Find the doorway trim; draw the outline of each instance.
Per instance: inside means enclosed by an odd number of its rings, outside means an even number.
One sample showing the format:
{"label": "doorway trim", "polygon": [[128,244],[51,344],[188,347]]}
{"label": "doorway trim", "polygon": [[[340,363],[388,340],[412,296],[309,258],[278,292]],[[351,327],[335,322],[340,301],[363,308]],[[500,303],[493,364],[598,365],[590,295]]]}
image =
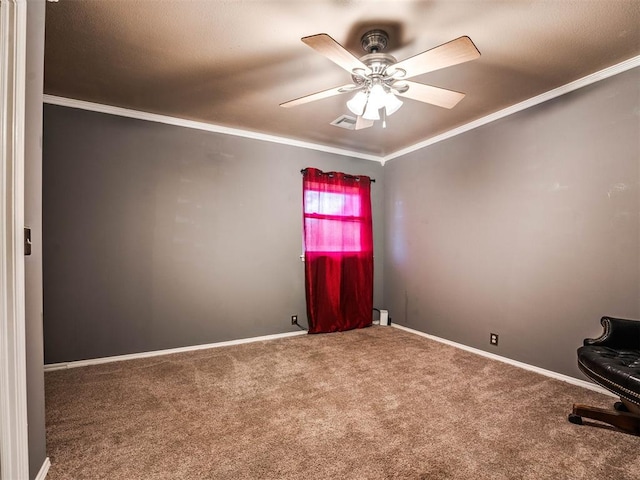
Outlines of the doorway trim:
{"label": "doorway trim", "polygon": [[27,0],[0,0],[0,7],[0,479],[29,478],[26,371],[25,299],[24,242],[24,153],[27,15]]}

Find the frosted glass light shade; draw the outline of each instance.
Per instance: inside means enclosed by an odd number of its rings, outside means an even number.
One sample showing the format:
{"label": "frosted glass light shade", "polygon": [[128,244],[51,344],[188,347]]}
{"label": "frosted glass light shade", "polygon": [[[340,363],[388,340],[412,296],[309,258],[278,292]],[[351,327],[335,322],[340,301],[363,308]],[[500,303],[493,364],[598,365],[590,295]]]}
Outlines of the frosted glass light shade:
{"label": "frosted glass light shade", "polygon": [[386,93],[384,89],[381,84],[375,84],[371,89],[369,95],[369,104],[373,104],[376,109],[382,108],[385,104]]}
{"label": "frosted glass light shade", "polygon": [[350,100],[346,104],[350,111],[356,115],[361,116],[367,120],[380,120],[380,109],[384,108],[385,116],[391,115],[397,111],[403,104],[393,93],[385,91],[385,88],[380,84],[374,84],[368,92],[360,91]]}
{"label": "frosted glass light shade", "polygon": [[360,116],[364,112],[367,101],[367,96],[364,92],[360,91],[350,100],[346,104],[350,111],[356,115]]}
{"label": "frosted glass light shade", "polygon": [[389,116],[396,112],[404,103],[396,97],[393,93],[387,93],[385,98],[385,102],[384,104],[387,116]]}
{"label": "frosted glass light shade", "polygon": [[362,115],[364,119],[371,120],[378,120],[380,119],[378,106],[373,102],[370,99],[365,110],[364,114]]}

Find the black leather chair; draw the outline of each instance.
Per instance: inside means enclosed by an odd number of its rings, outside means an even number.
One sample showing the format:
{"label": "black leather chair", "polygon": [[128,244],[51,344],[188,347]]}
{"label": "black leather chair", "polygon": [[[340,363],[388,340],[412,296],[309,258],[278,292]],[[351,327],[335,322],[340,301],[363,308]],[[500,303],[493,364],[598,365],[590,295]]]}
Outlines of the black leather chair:
{"label": "black leather chair", "polygon": [[640,321],[607,317],[602,317],[601,323],[604,328],[604,334],[596,339],[585,339],[583,346],[578,349],[578,365],[581,371],[593,381],[609,390],[620,397],[620,402],[615,402],[613,411],[574,403],[573,410],[567,419],[574,424],[583,424],[583,417],[607,423],[625,432],[640,436]]}

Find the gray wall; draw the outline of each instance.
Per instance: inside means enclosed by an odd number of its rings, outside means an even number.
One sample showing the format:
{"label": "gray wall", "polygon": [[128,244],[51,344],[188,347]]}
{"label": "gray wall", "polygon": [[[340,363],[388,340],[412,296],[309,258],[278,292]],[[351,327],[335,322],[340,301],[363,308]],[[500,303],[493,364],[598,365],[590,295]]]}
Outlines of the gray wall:
{"label": "gray wall", "polygon": [[[585,337],[600,335],[599,318],[604,315],[640,318],[639,192],[640,133],[640,69],[635,69],[392,161],[385,166],[385,302],[393,321],[434,335],[551,370],[578,377],[575,351]],[[489,346],[489,332],[501,335],[498,348]]]}
{"label": "gray wall", "polygon": [[25,258],[25,316],[27,387],[27,401],[29,460],[30,477],[35,479],[46,457],[45,438],[43,348],[43,338],[42,315],[43,310],[42,247],[42,107],[44,64],[44,36],[45,4],[44,0],[30,0],[27,5],[26,107],[25,138],[25,224],[31,228],[33,247],[31,256]]}
{"label": "gray wall", "polygon": [[[54,106],[45,105],[44,168],[44,313],[45,363],[51,363],[201,344],[298,330],[290,325],[290,315],[297,314],[304,323],[306,316],[302,252],[301,169],[307,166],[373,176],[377,181],[372,188],[376,258],[383,258],[383,169],[379,163],[271,143]],[[382,305],[382,261],[375,262],[375,305]]]}
{"label": "gray wall", "polygon": [[[375,304],[389,309],[393,321],[425,332],[579,378],[574,352],[585,337],[600,335],[599,316],[640,317],[640,151],[638,114],[640,69],[635,69],[392,161],[382,169],[377,163],[275,144],[45,105],[44,203],[45,361],[51,363],[227,340],[295,330],[288,324],[291,313],[305,317],[303,266],[298,257],[301,251],[301,168],[308,166],[374,176],[373,199],[376,252]],[[500,334],[499,348],[488,346],[489,331]]]}

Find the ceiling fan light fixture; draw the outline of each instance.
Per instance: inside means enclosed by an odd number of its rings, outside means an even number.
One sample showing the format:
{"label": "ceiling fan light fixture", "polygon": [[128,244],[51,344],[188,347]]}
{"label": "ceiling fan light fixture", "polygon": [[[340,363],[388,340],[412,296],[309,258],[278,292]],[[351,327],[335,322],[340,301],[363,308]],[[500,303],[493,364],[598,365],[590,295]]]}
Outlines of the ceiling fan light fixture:
{"label": "ceiling fan light fixture", "polygon": [[363,91],[358,92],[352,99],[347,102],[347,106],[351,112],[368,120],[380,120],[380,109],[384,109],[383,113],[385,117],[391,115],[397,111],[403,104],[392,92],[385,91],[385,88],[379,84],[374,84],[367,92]]}
{"label": "ceiling fan light fixture", "polygon": [[367,95],[364,91],[360,91],[350,100],[346,104],[350,111],[356,115],[361,116],[364,112],[367,101]]}

